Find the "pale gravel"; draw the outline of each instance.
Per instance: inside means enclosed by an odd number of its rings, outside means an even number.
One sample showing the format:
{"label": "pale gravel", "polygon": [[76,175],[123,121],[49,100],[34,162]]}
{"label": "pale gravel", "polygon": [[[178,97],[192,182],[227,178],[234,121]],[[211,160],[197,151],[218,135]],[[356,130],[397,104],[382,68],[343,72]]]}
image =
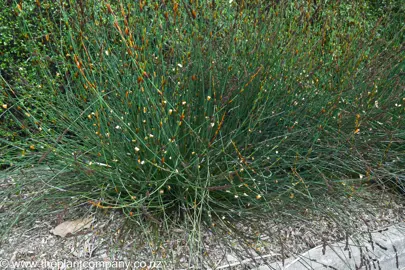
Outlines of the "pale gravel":
{"label": "pale gravel", "polygon": [[[226,232],[208,228],[203,230],[199,250],[193,252],[187,244],[192,231],[186,228],[173,228],[154,238],[156,244],[152,246],[152,240],[142,236],[142,226],[133,222],[128,224],[124,215],[117,211],[96,211],[88,205],[81,205],[68,211],[62,215],[54,214],[36,220],[30,228],[16,227],[11,230],[7,237],[0,245],[0,258],[12,261],[59,262],[64,260],[72,262],[84,261],[105,262],[151,262],[163,269],[249,269],[273,262],[293,257],[316,246],[351,237],[355,233],[356,237],[367,237],[367,232],[405,221],[405,210],[402,198],[377,189],[374,193],[363,193],[366,202],[359,203],[351,199],[342,199],[341,206],[337,208],[346,219],[338,222],[343,222],[353,231],[347,233],[338,223],[322,217],[322,213],[310,212],[304,220],[271,215],[259,219],[234,222],[228,223],[240,232]],[[92,228],[76,235],[64,238],[51,234],[50,230],[63,221],[86,217],[91,216],[95,219]],[[5,186],[6,182],[4,178],[0,185]],[[123,268],[114,269],[141,269],[141,268]],[[244,239],[247,234],[252,238]],[[31,269],[45,269],[40,267]],[[70,269],[62,267],[58,269]]]}

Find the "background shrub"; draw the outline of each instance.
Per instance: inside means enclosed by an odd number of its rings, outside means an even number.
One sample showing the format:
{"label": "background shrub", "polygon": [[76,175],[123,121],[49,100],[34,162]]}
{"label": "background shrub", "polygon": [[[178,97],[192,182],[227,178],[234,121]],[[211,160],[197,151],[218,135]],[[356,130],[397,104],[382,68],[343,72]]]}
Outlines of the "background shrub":
{"label": "background shrub", "polygon": [[[28,1],[1,1],[0,6],[0,41],[1,45],[0,56],[0,127],[0,166],[4,168],[10,165],[9,158],[16,155],[10,147],[15,141],[24,142],[24,147],[29,147],[32,140],[39,134],[38,130],[42,122],[53,121],[52,117],[43,109],[53,102],[53,88],[58,88],[59,82],[58,78],[46,78],[39,76],[39,70],[46,69],[56,75],[56,67],[61,64],[58,60],[59,51],[58,42],[61,38],[59,34],[63,27],[58,24],[58,4],[54,1]],[[29,121],[29,115],[35,115],[39,122],[33,123]],[[53,83],[52,89],[44,86],[48,83]]]}

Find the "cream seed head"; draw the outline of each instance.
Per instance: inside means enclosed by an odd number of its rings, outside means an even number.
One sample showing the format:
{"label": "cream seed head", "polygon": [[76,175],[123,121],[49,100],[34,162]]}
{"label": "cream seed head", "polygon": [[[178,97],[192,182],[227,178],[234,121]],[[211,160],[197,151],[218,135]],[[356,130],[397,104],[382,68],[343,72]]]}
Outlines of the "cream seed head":
{"label": "cream seed head", "polygon": [[141,150],[137,147],[134,148],[136,152],[139,152]]}

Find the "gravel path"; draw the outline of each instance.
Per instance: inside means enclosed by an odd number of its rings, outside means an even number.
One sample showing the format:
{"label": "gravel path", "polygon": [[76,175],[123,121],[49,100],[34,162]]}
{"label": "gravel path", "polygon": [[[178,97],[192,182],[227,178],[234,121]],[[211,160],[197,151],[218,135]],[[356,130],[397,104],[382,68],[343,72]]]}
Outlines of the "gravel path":
{"label": "gravel path", "polygon": [[[325,218],[325,213],[308,212],[305,219],[278,215],[246,220],[233,221],[225,224],[232,229],[228,231],[212,228],[201,229],[201,237],[197,238],[199,242],[198,249],[192,250],[195,246],[189,245],[189,240],[196,228],[173,228],[162,230],[158,233],[159,228],[129,222],[121,212],[97,210],[86,204],[64,211],[55,212],[34,220],[29,226],[15,226],[0,244],[0,258],[8,263],[30,262],[40,264],[35,267],[22,267],[18,269],[80,269],[79,264],[86,264],[86,269],[122,269],[149,269],[153,268],[176,269],[250,269],[277,261],[287,260],[314,247],[350,238],[356,231],[356,237],[367,237],[369,232],[405,221],[405,208],[401,197],[397,197],[387,192],[365,192],[362,204],[352,199],[343,198],[336,214],[343,219],[333,222],[333,218]],[[51,230],[64,221],[77,219],[90,216],[93,221],[90,227],[65,238],[52,234]],[[4,205],[6,198],[0,198],[3,202],[0,206],[1,218],[9,211]],[[351,228],[352,232],[347,232],[342,223]],[[5,185],[6,178],[0,184]]]}

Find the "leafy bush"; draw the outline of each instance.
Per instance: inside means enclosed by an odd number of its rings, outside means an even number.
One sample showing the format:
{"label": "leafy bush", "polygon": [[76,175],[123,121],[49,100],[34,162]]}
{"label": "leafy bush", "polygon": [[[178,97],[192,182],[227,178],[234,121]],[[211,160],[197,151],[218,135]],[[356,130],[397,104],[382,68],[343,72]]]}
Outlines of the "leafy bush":
{"label": "leafy bush", "polygon": [[[2,48],[0,54],[0,122],[1,126],[0,133],[0,152],[3,156],[0,160],[0,166],[9,165],[7,151],[11,151],[9,145],[14,141],[33,140],[32,135],[37,133],[40,122],[52,120],[43,109],[48,103],[53,101],[51,88],[43,87],[45,83],[50,82],[48,78],[38,77],[38,69],[56,70],[58,52],[57,33],[54,29],[59,28],[57,24],[57,10],[58,4],[50,1],[41,5],[39,1],[26,1],[22,2],[2,1],[0,5],[0,41]],[[29,115],[35,115],[42,120],[32,124],[28,119]],[[52,80],[55,88],[58,84],[57,80]]]}

